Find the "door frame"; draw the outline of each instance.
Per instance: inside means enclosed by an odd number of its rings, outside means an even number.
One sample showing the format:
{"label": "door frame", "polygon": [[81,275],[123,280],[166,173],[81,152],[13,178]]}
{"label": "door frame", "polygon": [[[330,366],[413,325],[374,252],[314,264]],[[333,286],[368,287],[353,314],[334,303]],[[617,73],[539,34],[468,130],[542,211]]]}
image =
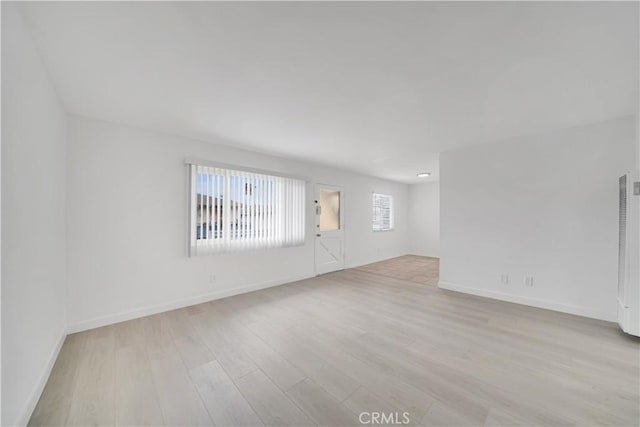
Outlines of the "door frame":
{"label": "door frame", "polygon": [[[341,234],[342,240],[342,247],[343,269],[346,268],[346,242],[345,213],[345,191],[343,186],[332,184],[315,183],[314,185],[313,202],[313,210],[312,210],[314,218],[313,234],[314,240],[314,272],[315,276],[328,273],[329,272],[319,273],[317,263],[317,241],[321,234],[319,233],[338,233]],[[319,216],[318,211],[319,203],[320,189],[326,189],[335,190],[340,192],[340,230],[337,232],[336,231],[322,232],[319,229]]]}

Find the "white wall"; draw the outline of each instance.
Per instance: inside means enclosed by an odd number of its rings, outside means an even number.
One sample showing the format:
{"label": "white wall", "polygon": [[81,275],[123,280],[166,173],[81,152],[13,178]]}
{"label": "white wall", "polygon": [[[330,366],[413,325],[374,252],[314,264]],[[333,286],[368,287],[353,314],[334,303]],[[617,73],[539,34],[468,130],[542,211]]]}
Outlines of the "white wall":
{"label": "white wall", "polygon": [[411,231],[409,234],[409,251],[411,254],[424,256],[439,257],[440,253],[440,205],[439,182],[430,182],[426,183],[409,185],[409,228]]}
{"label": "white wall", "polygon": [[[167,308],[180,301],[185,304],[247,289],[293,280],[314,274],[313,215],[308,214],[307,242],[305,246],[189,258],[185,255],[187,215],[186,175],[185,158],[191,157],[311,177],[316,182],[345,186],[346,266],[350,267],[404,254],[407,250],[407,214],[408,186],[315,165],[260,154],[229,147],[161,134],[84,118],[72,117],[70,125],[68,186],[69,321],[72,331]],[[394,195],[396,228],[393,232],[374,234],[371,230],[371,195],[374,191]],[[312,205],[312,191],[308,191],[308,206]],[[208,282],[211,274],[217,276],[214,283]]]}
{"label": "white wall", "polygon": [[[574,128],[532,137],[441,153],[440,159],[441,225],[441,287],[565,311],[608,320],[616,320],[618,217],[618,177],[634,166],[634,118],[630,117],[593,125]],[[534,276],[534,287],[524,287],[524,275]],[[501,273],[510,274],[510,283],[505,285],[500,282]]]}
{"label": "white wall", "polygon": [[66,117],[23,22],[14,5],[4,2],[2,9],[2,311],[2,426],[26,422],[39,396],[65,331],[65,217]]}

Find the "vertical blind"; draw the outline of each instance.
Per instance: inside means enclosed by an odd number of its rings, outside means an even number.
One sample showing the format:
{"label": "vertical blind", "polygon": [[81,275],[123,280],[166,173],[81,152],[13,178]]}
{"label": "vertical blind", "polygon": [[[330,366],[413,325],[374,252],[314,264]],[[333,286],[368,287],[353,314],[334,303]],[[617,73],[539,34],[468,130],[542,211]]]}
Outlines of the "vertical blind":
{"label": "vertical blind", "polygon": [[281,247],[303,244],[305,239],[305,180],[199,165],[190,163],[190,255],[254,249]]}
{"label": "vertical blind", "polygon": [[373,227],[373,231],[387,231],[393,229],[393,203],[392,196],[383,194],[373,193],[372,201],[373,209],[373,219],[372,223]]}

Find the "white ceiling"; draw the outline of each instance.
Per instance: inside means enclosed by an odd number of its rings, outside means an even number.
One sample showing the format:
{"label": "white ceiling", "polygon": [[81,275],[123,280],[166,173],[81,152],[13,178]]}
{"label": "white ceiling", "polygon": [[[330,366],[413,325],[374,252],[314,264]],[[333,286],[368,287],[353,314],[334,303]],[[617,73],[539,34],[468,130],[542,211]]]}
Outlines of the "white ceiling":
{"label": "white ceiling", "polygon": [[438,176],[437,153],[460,146],[531,134],[635,113],[638,102],[638,3],[599,2],[419,3],[312,2],[298,3],[114,2],[23,3],[21,7],[67,110],[73,113],[323,163],[404,182],[418,182],[416,172],[429,171]]}

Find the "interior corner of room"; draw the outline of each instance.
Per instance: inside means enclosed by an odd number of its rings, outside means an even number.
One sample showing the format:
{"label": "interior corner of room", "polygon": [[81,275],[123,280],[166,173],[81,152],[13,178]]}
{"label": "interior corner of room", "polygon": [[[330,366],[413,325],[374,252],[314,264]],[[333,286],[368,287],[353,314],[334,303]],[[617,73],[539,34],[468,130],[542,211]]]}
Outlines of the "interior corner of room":
{"label": "interior corner of room", "polygon": [[[640,117],[638,101],[638,3],[457,3],[216,3],[2,2],[1,425],[165,424],[361,425],[364,411],[406,412],[417,425],[638,424],[638,372],[640,228]],[[142,382],[130,395],[119,393],[116,365]],[[79,381],[74,369],[88,371],[106,348],[115,358]],[[159,390],[173,381],[184,391],[175,404]],[[154,344],[138,347],[130,343],[147,333]],[[217,406],[216,391],[230,400],[227,409]],[[514,34],[495,35],[482,21]],[[102,395],[112,406],[91,405]],[[161,371],[179,365],[180,375]],[[136,397],[153,394],[152,404]],[[117,404],[133,412],[116,412]]]}

